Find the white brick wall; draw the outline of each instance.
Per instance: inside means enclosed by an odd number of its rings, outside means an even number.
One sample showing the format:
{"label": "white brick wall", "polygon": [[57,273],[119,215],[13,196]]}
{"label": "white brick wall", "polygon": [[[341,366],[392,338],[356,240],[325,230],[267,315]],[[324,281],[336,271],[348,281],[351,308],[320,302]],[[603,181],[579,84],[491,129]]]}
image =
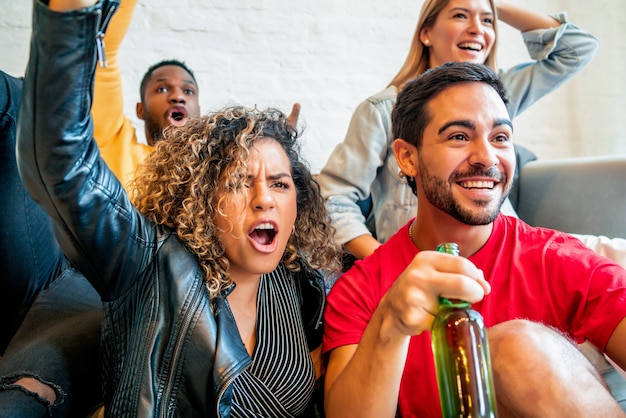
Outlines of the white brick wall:
{"label": "white brick wall", "polygon": [[[422,1],[398,0],[176,0],[139,0],[120,58],[123,73],[127,114],[133,118],[139,80],[149,65],[164,58],[176,58],[185,61],[195,72],[201,88],[200,100],[203,111],[215,110],[226,104],[235,103],[261,107],[276,106],[288,111],[295,100],[302,104],[301,122],[304,126],[305,152],[314,171],[319,171],[336,143],[342,140],[353,110],[360,101],[384,87],[402,64],[411,39]],[[626,91],[623,72],[626,67],[626,3],[622,0],[512,0],[546,13],[567,10],[571,21],[589,30],[602,40],[601,51],[589,67],[568,84],[542,100],[516,120],[516,140],[532,149],[542,158],[626,153],[626,134],[621,124],[626,110]],[[28,0],[0,0],[0,68],[14,75],[22,75],[27,60],[32,2]],[[528,59],[519,34],[507,27],[502,27],[499,63],[506,66]]]}

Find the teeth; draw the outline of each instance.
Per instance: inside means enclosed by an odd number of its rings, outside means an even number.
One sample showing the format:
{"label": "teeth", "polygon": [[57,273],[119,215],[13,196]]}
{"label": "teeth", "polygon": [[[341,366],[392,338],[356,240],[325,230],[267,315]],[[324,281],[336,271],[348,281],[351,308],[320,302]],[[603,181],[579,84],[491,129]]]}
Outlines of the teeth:
{"label": "teeth", "polygon": [[274,228],[272,224],[268,222],[260,224],[254,229],[269,230],[273,230]]}
{"label": "teeth", "polygon": [[469,189],[470,188],[486,188],[491,189],[495,186],[493,181],[467,181],[469,182],[464,182],[460,185],[465,188]]}
{"label": "teeth", "polygon": [[465,49],[470,49],[478,51],[482,50],[482,46],[478,43],[463,43],[458,45],[460,46],[458,47]]}

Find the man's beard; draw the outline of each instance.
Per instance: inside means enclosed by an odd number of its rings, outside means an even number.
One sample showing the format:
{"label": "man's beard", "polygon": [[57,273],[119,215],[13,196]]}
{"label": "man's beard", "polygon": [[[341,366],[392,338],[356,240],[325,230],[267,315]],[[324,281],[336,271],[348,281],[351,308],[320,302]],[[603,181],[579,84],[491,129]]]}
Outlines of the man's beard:
{"label": "man's beard", "polygon": [[474,201],[478,206],[485,208],[485,211],[476,212],[461,205],[454,197],[452,193],[451,185],[460,179],[478,175],[492,178],[504,183],[508,180],[502,177],[501,173],[494,168],[491,168],[485,171],[481,170],[473,170],[463,173],[454,173],[448,182],[439,177],[432,175],[426,168],[420,155],[419,160],[421,186],[424,192],[424,196],[418,196],[428,200],[432,205],[450,215],[462,223],[469,225],[486,225],[491,223],[495,220],[499,213],[502,205],[506,199],[510,190],[510,184],[508,185],[496,207],[490,211],[486,209],[492,200]]}
{"label": "man's beard", "polygon": [[144,119],[144,123],[149,136],[146,140],[149,145],[154,146],[158,140],[163,139],[162,129],[159,122],[158,118],[148,112]]}

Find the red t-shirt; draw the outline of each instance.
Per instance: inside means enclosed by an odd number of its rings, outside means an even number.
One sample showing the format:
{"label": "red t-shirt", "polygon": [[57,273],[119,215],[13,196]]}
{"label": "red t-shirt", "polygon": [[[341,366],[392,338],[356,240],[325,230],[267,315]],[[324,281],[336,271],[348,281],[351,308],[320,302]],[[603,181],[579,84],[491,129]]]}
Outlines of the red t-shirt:
{"label": "red t-shirt", "polygon": [[[576,341],[583,342],[586,338],[603,350],[616,325],[626,316],[626,271],[620,266],[588,249],[577,239],[558,231],[532,227],[517,218],[500,215],[495,221],[491,236],[486,244],[469,259],[483,271],[492,288],[491,293],[473,307],[482,314],[487,327],[510,319],[523,318],[553,326],[567,333]],[[368,258],[359,262],[338,280],[329,294],[325,318],[324,352],[345,345],[358,344],[367,325],[381,298],[418,252],[409,237],[407,224]],[[398,404],[398,415],[404,417],[441,417],[429,331],[412,337],[401,383]]]}

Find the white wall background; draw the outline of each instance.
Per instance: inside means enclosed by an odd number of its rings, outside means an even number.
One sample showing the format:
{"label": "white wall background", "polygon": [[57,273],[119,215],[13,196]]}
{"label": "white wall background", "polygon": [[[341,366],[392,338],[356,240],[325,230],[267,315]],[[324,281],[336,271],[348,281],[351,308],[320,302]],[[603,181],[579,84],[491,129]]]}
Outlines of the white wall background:
{"label": "white wall background", "polygon": [[[227,104],[238,103],[250,106],[276,106],[288,111],[295,100],[302,104],[301,121],[304,127],[304,150],[313,170],[319,171],[336,143],[343,139],[352,112],[360,101],[386,86],[403,62],[411,40],[422,1],[402,0],[140,0],[120,55],[127,113],[133,119],[139,81],[149,65],[165,58],[175,58],[185,61],[195,72],[201,89],[200,100],[203,111],[215,110]],[[567,10],[571,21],[595,34],[601,41],[601,50],[592,63],[570,82],[536,104],[515,120],[516,141],[529,147],[543,159],[626,153],[626,130],[621,123],[626,117],[626,0],[511,0],[515,3],[546,13]],[[30,0],[0,0],[0,68],[14,75],[23,75],[28,55],[32,4]],[[504,67],[529,59],[519,33],[501,24],[499,64]],[[144,131],[137,120],[138,132]]]}

